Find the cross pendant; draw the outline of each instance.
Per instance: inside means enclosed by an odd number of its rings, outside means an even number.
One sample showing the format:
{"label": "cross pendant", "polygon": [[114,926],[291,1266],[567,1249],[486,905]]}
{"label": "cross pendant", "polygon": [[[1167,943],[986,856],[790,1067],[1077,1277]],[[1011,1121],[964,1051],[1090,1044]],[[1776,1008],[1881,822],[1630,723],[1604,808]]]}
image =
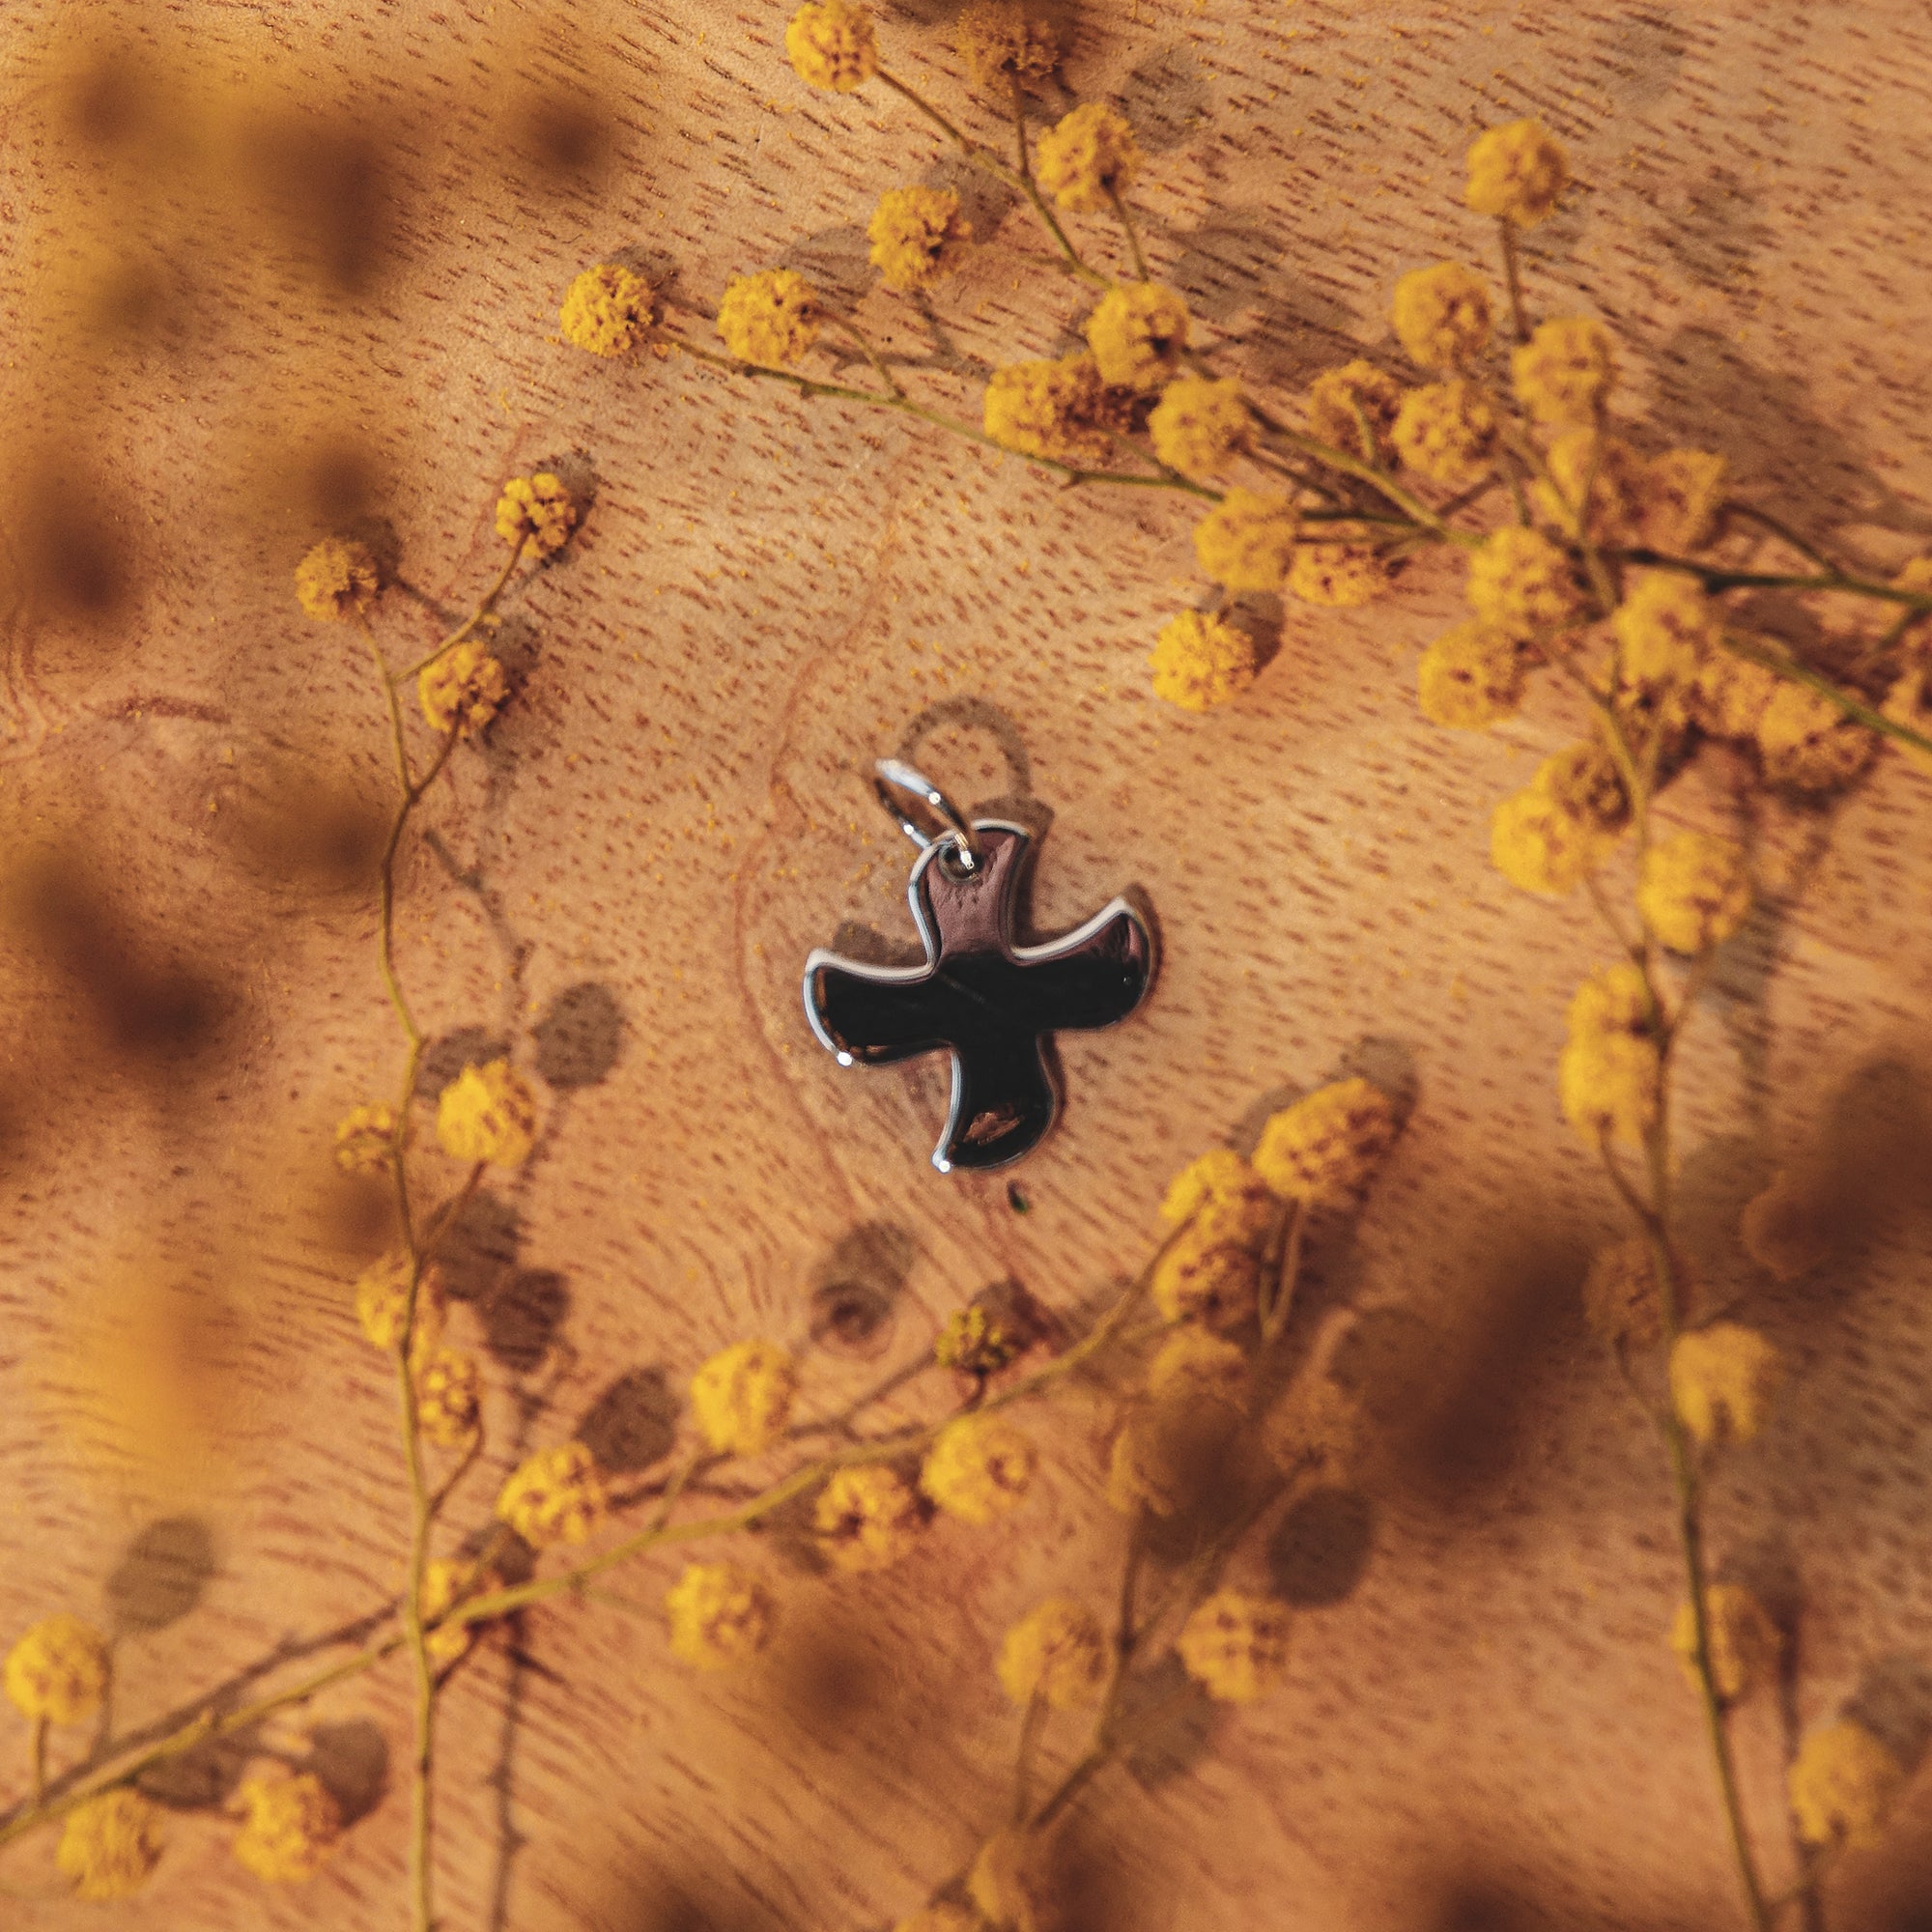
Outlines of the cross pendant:
{"label": "cross pendant", "polygon": [[929,842],[913,866],[907,895],[927,956],[925,965],[901,969],[867,965],[818,948],[806,960],[803,999],[813,1033],[843,1065],[880,1065],[948,1049],[952,1065],[951,1110],[931,1161],[941,1171],[998,1168],[1029,1152],[1053,1125],[1061,1104],[1052,1038],[1056,1033],[1109,1027],[1134,1012],[1151,984],[1157,961],[1153,932],[1135,907],[1118,896],[1073,931],[1041,945],[1014,944],[1015,914],[1031,865],[1033,841],[1023,827],[990,819],[973,825],[981,852],[972,870],[961,867],[952,839]]}

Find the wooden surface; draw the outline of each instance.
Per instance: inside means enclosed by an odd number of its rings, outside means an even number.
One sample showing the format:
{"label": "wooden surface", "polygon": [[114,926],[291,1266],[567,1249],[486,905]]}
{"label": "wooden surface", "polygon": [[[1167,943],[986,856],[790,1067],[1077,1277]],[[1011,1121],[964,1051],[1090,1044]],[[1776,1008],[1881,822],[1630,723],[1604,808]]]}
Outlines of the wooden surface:
{"label": "wooden surface", "polygon": [[[782,8],[647,0],[640,6],[147,4],[123,10],[15,0],[0,21],[0,394],[8,552],[0,761],[10,924],[0,945],[0,1466],[7,1472],[0,1634],[63,1607],[124,1630],[119,1721],[135,1727],[393,1590],[404,1559],[391,1392],[342,1283],[383,1238],[380,1207],[332,1174],[331,1123],[400,1065],[381,993],[365,867],[384,796],[384,721],[353,632],[307,623],[289,573],[307,543],[347,518],[387,518],[413,595],[392,592],[378,632],[408,662],[495,572],[500,480],[545,462],[595,482],[571,551],[506,606],[524,683],[482,752],[465,751],[405,867],[400,970],[440,1040],[432,1070],[489,1041],[546,1075],[540,1155],[477,1211],[455,1332],[489,1349],[493,1465],[584,1423],[647,1454],[663,1376],[749,1331],[800,1339],[855,1281],[890,1303],[867,1346],[812,1357],[814,1400],[898,1361],[964,1298],[1009,1278],[1069,1307],[1131,1270],[1169,1173],[1339,1066],[1412,1079],[1415,1110],[1354,1241],[1318,1258],[1303,1316],[1311,1346],[1332,1323],[1401,1427],[1384,1479],[1324,1501],[1273,1552],[1302,1606],[1289,1685],[1271,1703],[1224,1719],[1179,1776],[1111,1776],[1082,1814],[1075,1925],[1231,1932],[1714,1928],[1738,1922],[1708,1762],[1662,1633],[1679,1592],[1664,1469],[1627,1395],[1586,1343],[1575,1288],[1612,1208],[1552,1094],[1563,1003],[1605,950],[1582,901],[1512,893],[1488,867],[1487,813],[1578,721],[1547,698],[1489,739],[1440,733],[1417,715],[1413,661],[1458,607],[1435,561],[1367,616],[1294,609],[1260,683],[1205,718],[1157,706],[1145,674],[1152,632],[1197,591],[1186,516],[1166,500],[1069,496],[944,438],[649,359],[612,368],[553,340],[562,288],[582,265],[622,251],[696,307],[732,273],[783,262],[843,294],[865,291],[863,224],[878,189],[959,171],[905,109],[807,92],[781,61]],[[1932,36],[1917,0],[1345,5],[1341,0],[1139,0],[1088,7],[1068,73],[1134,116],[1156,261],[1272,400],[1358,343],[1378,346],[1399,271],[1486,242],[1458,206],[1462,151],[1475,127],[1534,111],[1569,144],[1582,185],[1531,242],[1532,298],[1596,308],[1629,345],[1625,407],[1646,439],[1722,446],[1757,499],[1889,567],[1932,540]],[[885,1578],[831,1580],[778,1569],[787,1598],[776,1653],[746,1681],[695,1684],[664,1649],[661,1563],[528,1622],[525,1666],[493,1642],[446,1703],[440,1868],[447,1926],[720,1932],[861,1928],[904,1913],[1000,1819],[1015,1730],[987,1665],[1000,1630],[1048,1588],[1099,1594],[1118,1560],[1098,1489],[1098,1417],[1076,1412],[1015,1538],[946,1526]],[[1776,1429],[1727,1462],[1710,1495],[1725,1563],[1786,1568],[1802,1603],[1797,1718],[1875,1697],[1896,1719],[1932,1668],[1927,781],[1896,764],[1827,817],[1766,825],[1774,874],[1820,854],[1801,898],[1734,947],[1686,1048],[1686,1195],[1708,1273],[1737,1292],[1798,1369]],[[1144,1016],[1066,1045],[1064,1127],[1020,1174],[1032,1211],[1016,1214],[1003,1177],[940,1179],[925,1164],[944,1093],[940,1070],[842,1075],[810,1041],[796,987],[804,952],[850,922],[908,941],[907,846],[869,799],[866,762],[928,725],[922,755],[958,796],[1051,811],[1036,915],[1045,930],[1080,919],[1129,882],[1151,895],[1166,970]],[[265,1742],[387,1791],[322,1877],[268,1895],[228,1858],[222,1827],[192,1813],[143,1901],[87,1910],[59,1897],[45,1839],[8,1856],[8,1923],[34,1932],[121,1920],[174,1931],[403,1923],[407,1686],[389,1670]],[[1827,1144],[1858,1236],[1832,1267],[1782,1291],[1752,1275],[1729,1242],[1727,1213],[1791,1151]],[[1071,293],[996,247],[937,303],[961,359],[1046,353],[1078,315]],[[1925,1932],[1932,1809],[1922,1782],[1887,1853],[1853,1861],[1834,1925]],[[1782,1876],[1778,1719],[1738,1727],[1768,1865]],[[886,9],[888,57],[952,93],[939,0]],[[1672,794],[1671,810],[1710,824],[1731,810],[1716,770]],[[897,347],[922,340],[914,310],[878,291],[861,312]],[[1029,227],[974,184],[980,234],[1031,249]],[[0,1794],[25,1780],[26,1742],[0,1738]]]}

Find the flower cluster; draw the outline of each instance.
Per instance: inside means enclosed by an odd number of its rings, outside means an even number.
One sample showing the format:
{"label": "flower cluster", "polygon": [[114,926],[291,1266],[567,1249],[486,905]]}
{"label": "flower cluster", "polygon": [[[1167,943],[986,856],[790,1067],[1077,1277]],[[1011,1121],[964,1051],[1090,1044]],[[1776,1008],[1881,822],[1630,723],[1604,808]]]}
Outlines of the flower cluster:
{"label": "flower cluster", "polygon": [[997,1662],[998,1680],[1011,1702],[1024,1707],[1037,1699],[1050,1708],[1066,1709],[1098,1701],[1110,1668],[1109,1649],[1094,1612],[1073,1599],[1056,1598],[1044,1601],[1008,1632]]}
{"label": "flower cluster", "polygon": [[250,1777],[238,1788],[235,1801],[245,1816],[233,1843],[234,1857],[257,1877],[270,1884],[298,1884],[314,1876],[339,1842],[343,1830],[341,1808],[333,1793],[311,1772],[276,1777]]}
{"label": "flower cluster", "polygon": [[696,1373],[691,1386],[693,1414],[710,1449],[730,1455],[758,1455],[776,1439],[787,1421],[797,1386],[796,1369],[789,1354],[779,1344],[747,1338],[711,1356]]}
{"label": "flower cluster", "polygon": [[1564,1112],[1581,1135],[1594,1142],[1603,1137],[1639,1146],[1658,1119],[1662,1089],[1662,1059],[1657,1018],[1643,976],[1634,965],[1619,965],[1600,970],[1578,989],[1568,1009],[1569,1037],[1558,1064],[1558,1090]]}
{"label": "flower cluster", "polygon": [[1255,682],[1262,655],[1258,641],[1250,631],[1222,617],[1187,610],[1168,621],[1159,634],[1151,659],[1154,695],[1183,710],[1204,712],[1230,701]]}
{"label": "flower cluster", "polygon": [[562,549],[578,520],[579,508],[562,480],[552,472],[538,472],[527,477],[513,477],[504,487],[496,510],[496,527],[502,540],[516,548],[521,555],[551,556]]}
{"label": "flower cluster", "polygon": [[906,294],[923,290],[956,268],[971,240],[971,226],[961,217],[959,197],[955,191],[916,185],[888,190],[882,195],[868,223],[869,258],[887,287]]}
{"label": "flower cluster", "polygon": [[611,359],[627,355],[640,343],[652,324],[655,294],[643,278],[619,264],[602,263],[581,271],[570,284],[560,309],[560,327],[565,341],[589,353]]}
{"label": "flower cluster", "polygon": [[437,1128],[439,1141],[445,1151],[460,1161],[515,1167],[526,1160],[534,1148],[538,1119],[534,1091],[504,1058],[480,1065],[468,1065],[443,1090],[438,1102]]}
{"label": "flower cluster", "polygon": [[329,536],[314,545],[296,567],[295,579],[298,601],[306,614],[323,621],[344,621],[365,617],[373,606],[381,588],[379,566],[366,543]]}
{"label": "flower cluster", "polygon": [[505,1482],[497,1500],[497,1516],[525,1542],[537,1548],[584,1542],[609,1514],[610,1500],[606,1480],[591,1450],[582,1441],[572,1440],[531,1455]]}
{"label": "flower cluster", "polygon": [[1671,1402],[1683,1428],[1701,1445],[1749,1441],[1763,1428],[1771,1402],[1784,1377],[1783,1362],[1775,1347],[1759,1331],[1734,1321],[1723,1321],[1679,1335],[1671,1351],[1668,1368]]}

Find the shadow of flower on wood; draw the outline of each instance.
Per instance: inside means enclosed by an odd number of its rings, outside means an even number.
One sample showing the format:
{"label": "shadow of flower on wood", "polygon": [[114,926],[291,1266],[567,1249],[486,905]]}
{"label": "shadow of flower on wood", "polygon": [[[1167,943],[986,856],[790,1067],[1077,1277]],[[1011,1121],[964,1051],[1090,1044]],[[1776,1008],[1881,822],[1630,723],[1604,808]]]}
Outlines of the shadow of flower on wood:
{"label": "shadow of flower on wood", "polygon": [[185,1516],[156,1520],[138,1533],[121,1555],[103,1589],[111,1628],[117,1636],[164,1629],[197,1607],[217,1566],[211,1528],[198,1518]]}
{"label": "shadow of flower on wood", "polygon": [[833,1354],[872,1360],[890,1347],[900,1298],[920,1253],[919,1239],[909,1229],[885,1221],[866,1221],[854,1227],[836,1241],[811,1270],[810,1297],[811,1341]]}
{"label": "shadow of flower on wood", "polygon": [[636,1474],[668,1457],[674,1443],[681,1403],[665,1370],[656,1364],[626,1371],[605,1387],[582,1416],[573,1435],[591,1451],[602,1470],[611,1474]]}

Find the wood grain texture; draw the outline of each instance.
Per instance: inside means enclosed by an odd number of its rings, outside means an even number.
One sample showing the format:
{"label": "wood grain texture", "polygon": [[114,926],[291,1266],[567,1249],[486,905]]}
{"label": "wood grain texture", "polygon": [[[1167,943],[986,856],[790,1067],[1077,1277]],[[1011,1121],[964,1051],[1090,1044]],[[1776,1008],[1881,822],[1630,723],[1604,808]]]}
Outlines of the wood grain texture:
{"label": "wood grain texture", "polygon": [[[622,249],[690,310],[714,304],[728,275],[793,265],[915,352],[916,312],[869,287],[863,221],[883,186],[959,181],[987,248],[937,300],[940,394],[974,408],[961,370],[1055,348],[1080,314],[1026,225],[878,93],[810,94],[784,67],[783,8],[160,0],[123,10],[15,0],[0,23],[7,632],[0,808],[11,867],[0,940],[0,1450],[11,1558],[0,1575],[0,1634],[57,1609],[118,1605],[119,1724],[138,1728],[285,1641],[328,1631],[395,1588],[405,1553],[389,1380],[355,1333],[343,1283],[384,1236],[380,1207],[332,1175],[332,1123],[400,1065],[376,975],[367,850],[385,795],[381,703],[352,635],[306,622],[289,574],[308,542],[352,516],[389,519],[409,590],[379,620],[392,661],[416,657],[495,571],[501,478],[546,461],[595,484],[582,535],[505,605],[523,685],[438,789],[403,880],[400,968],[450,1067],[485,1041],[547,1077],[540,1154],[466,1225],[457,1335],[490,1352],[492,1464],[466,1490],[468,1521],[517,1445],[645,1416],[699,1359],[748,1332],[803,1340],[817,1293],[858,1273],[895,1289],[881,1353],[812,1358],[829,1403],[922,1345],[945,1314],[1009,1278],[1066,1309],[1138,1264],[1171,1171],[1366,1054],[1412,1076],[1416,1106],[1354,1237],[1315,1259],[1309,1343],[1338,1323],[1404,1449],[1363,1497],[1330,1498],[1273,1552],[1277,1581],[1300,1594],[1289,1688],[1173,1776],[1111,1775],[1077,1831],[1076,1924],[1450,1932],[1450,1928],[1642,1928],[1737,1922],[1696,1713],[1662,1646],[1678,1587],[1666,1479],[1656,1444],[1579,1330],[1575,1290],[1613,1208],[1552,1093],[1569,992],[1605,955],[1586,904],[1529,899],[1488,866],[1492,805],[1580,721],[1550,695],[1487,738],[1447,734],[1416,713],[1416,647],[1451,618],[1458,587],[1443,563],[1372,613],[1286,612],[1279,653],[1245,697],[1204,719],[1157,706],[1145,655],[1162,619],[1196,595],[1187,517],[1178,504],[1071,493],[937,433],[807,403],[682,362],[609,367],[554,340],[564,287]],[[1653,443],[1724,447],[1755,499],[1889,568],[1932,537],[1932,37],[1917,0],[1347,5],[1343,0],[1092,0],[1068,74],[1132,114],[1148,151],[1149,246],[1270,400],[1386,335],[1393,276],[1484,237],[1459,207],[1462,151],[1475,128],[1535,112],[1569,145],[1581,182],[1528,258],[1533,299],[1604,314],[1628,347],[1625,410]],[[523,1664],[493,1641],[445,1702],[440,1865],[446,1926],[641,1932],[875,1927],[909,1909],[1000,1818],[1014,1724],[987,1667],[999,1632],[1047,1588],[1103,1592],[1120,1542],[1099,1495],[1098,1416],[1076,1409],[1020,1539],[939,1529],[883,1579],[785,1576],[778,1651],[746,1681],[696,1684],[667,1659],[659,1563],[527,1622]],[[1795,1717],[1806,1724],[1861,1691],[1906,1716],[1932,1665],[1927,780],[1892,763],[1827,817],[1768,814],[1770,873],[1805,889],[1734,946],[1686,1045],[1686,1201],[1703,1268],[1793,1355],[1778,1425],[1725,1464],[1710,1496],[1719,1557],[1793,1571],[1803,1605]],[[1129,882],[1145,889],[1167,948],[1156,998],[1132,1024],[1067,1041],[1064,1125],[1024,1171],[1017,1216],[1002,1178],[933,1175],[943,1074],[841,1074],[803,1021],[803,954],[850,922],[909,940],[906,846],[870,799],[867,761],[923,731],[922,756],[958,797],[1031,802],[1053,816],[1037,870],[1041,926],[1067,925]],[[186,1815],[130,1921],[171,1931],[403,1923],[406,1795],[394,1787],[299,1893],[268,1895]],[[1775,1291],[1735,1252],[1730,1218],[1775,1161],[1822,1147],[1859,1234],[1832,1269]],[[278,1742],[374,1790],[405,1759],[400,1670],[362,1680]],[[1923,1782],[1886,1851],[1834,1889],[1834,1926],[1925,1927],[1932,1850]],[[1738,1728],[1756,1830],[1772,1871],[1785,1871],[1776,1714]],[[954,91],[941,0],[883,7],[889,57]],[[22,1932],[105,1921],[60,1897],[44,1840],[10,1855]],[[1720,823],[1725,775],[1702,769],[1669,813]],[[0,1795],[24,1782],[26,1750],[0,1736]]]}

